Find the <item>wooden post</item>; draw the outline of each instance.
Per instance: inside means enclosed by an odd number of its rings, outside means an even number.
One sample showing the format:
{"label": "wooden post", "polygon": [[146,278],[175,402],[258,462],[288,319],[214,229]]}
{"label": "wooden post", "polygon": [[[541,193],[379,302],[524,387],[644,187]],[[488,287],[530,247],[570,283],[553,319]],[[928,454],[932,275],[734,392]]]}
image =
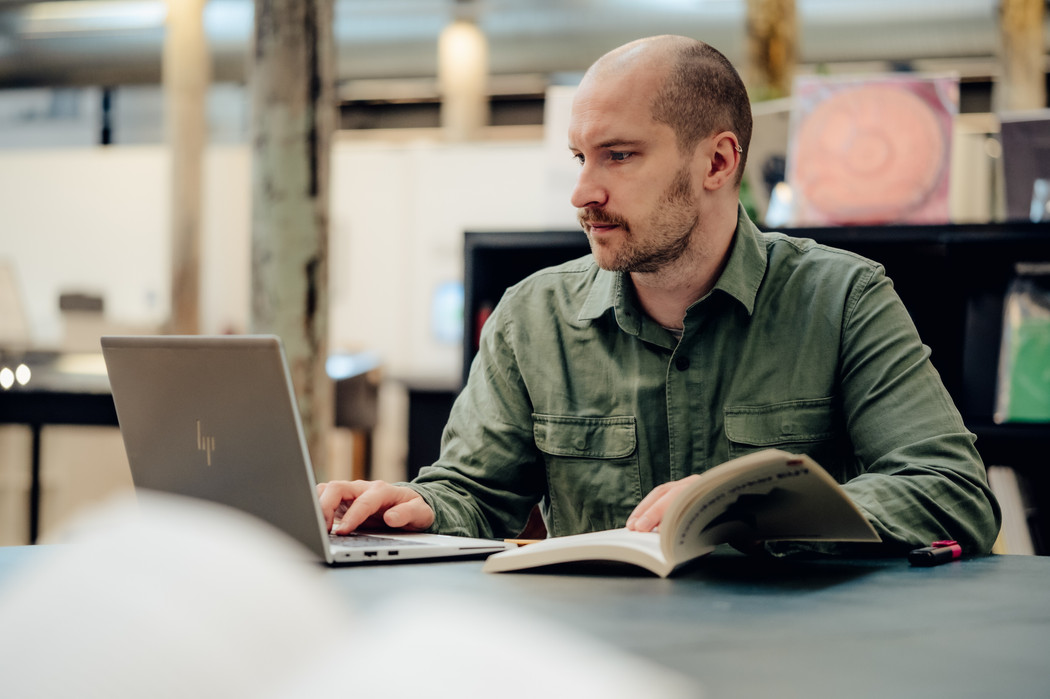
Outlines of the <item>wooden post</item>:
{"label": "wooden post", "polygon": [[1002,73],[995,85],[994,98],[994,110],[1001,111],[1040,109],[1046,107],[1046,63],[1044,43],[1044,0],[1000,0],[999,13]]}
{"label": "wooden post", "polygon": [[318,478],[324,479],[328,436],[333,420],[333,386],[326,374],[328,319],[328,235],[330,143],[335,120],[333,12],[332,0],[255,0],[254,41],[250,71],[252,103],[252,332],[277,334],[284,343],[310,452]]}
{"label": "wooden post", "polygon": [[197,334],[199,326],[200,273],[200,247],[202,208],[203,155],[207,136],[205,104],[210,77],[210,59],[203,24],[204,0],[169,0],[162,69],[164,83],[167,139],[171,160],[171,240],[172,262],[170,332],[184,334]]}
{"label": "wooden post", "polygon": [[748,55],[747,82],[752,101],[761,101],[789,96],[791,90],[796,61],[797,28],[795,0],[747,0],[747,33]]}

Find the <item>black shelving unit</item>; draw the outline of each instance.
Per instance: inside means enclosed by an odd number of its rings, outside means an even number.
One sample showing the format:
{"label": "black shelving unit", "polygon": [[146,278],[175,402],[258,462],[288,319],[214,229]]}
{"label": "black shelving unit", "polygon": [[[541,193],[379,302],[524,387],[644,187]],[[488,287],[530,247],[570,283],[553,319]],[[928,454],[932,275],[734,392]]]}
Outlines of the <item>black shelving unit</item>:
{"label": "black shelving unit", "polygon": [[[882,263],[908,309],[924,342],[932,348],[932,359],[971,430],[978,436],[977,445],[986,463],[1014,466],[1029,485],[1035,511],[1050,514],[1050,467],[1043,465],[1050,450],[1050,424],[996,424],[993,420],[1004,295],[1018,263],[1050,262],[1050,224],[1020,222],[988,224],[877,226],[780,229],[787,233],[852,251]],[[505,289],[534,271],[587,254],[590,249],[581,230],[550,230],[546,231],[467,231],[464,244],[465,300],[464,320],[463,381],[476,351],[475,339],[486,307],[496,304]],[[1036,540],[1050,543],[1050,517],[1043,516]]]}
{"label": "black shelving unit", "polygon": [[477,338],[486,310],[494,307],[506,289],[535,271],[580,257],[589,253],[589,246],[583,231],[548,230],[542,231],[486,232],[466,232],[464,243],[464,328],[462,382],[466,381],[471,362],[477,350]]}

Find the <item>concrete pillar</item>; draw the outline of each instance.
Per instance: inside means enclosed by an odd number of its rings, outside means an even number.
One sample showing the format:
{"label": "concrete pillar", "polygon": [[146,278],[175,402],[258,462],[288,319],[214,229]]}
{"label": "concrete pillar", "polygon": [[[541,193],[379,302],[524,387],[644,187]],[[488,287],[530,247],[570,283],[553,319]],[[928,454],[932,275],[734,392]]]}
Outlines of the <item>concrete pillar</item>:
{"label": "concrete pillar", "polygon": [[324,370],[328,351],[328,258],[330,145],[335,122],[333,12],[332,0],[256,0],[250,75],[252,103],[252,332],[280,335],[285,346],[309,448],[318,479],[324,479],[327,439],[333,420],[333,387]]}
{"label": "concrete pillar", "polygon": [[171,242],[172,260],[170,333],[197,334],[199,323],[203,156],[207,138],[206,101],[211,71],[209,54],[203,24],[204,0],[169,0],[162,66],[165,101],[166,136],[171,159]]}

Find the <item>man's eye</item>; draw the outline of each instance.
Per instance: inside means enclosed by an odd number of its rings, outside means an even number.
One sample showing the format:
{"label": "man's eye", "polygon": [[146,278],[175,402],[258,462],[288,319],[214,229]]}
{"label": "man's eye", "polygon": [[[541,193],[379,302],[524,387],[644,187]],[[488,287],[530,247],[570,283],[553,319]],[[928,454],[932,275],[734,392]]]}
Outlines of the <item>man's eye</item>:
{"label": "man's eye", "polygon": [[575,153],[577,154],[572,154],[572,158],[581,166],[584,164],[585,160],[583,153]]}
{"label": "man's eye", "polygon": [[614,161],[619,161],[621,162],[626,160],[633,154],[629,152],[610,152],[610,159]]}

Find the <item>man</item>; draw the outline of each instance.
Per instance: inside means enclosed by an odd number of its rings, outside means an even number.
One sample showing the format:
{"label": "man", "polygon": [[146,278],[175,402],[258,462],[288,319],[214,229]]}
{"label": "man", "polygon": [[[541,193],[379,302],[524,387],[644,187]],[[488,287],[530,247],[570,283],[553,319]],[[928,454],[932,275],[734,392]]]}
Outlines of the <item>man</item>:
{"label": "man", "polygon": [[593,255],[534,275],[509,290],[485,325],[478,355],[445,430],[440,459],[409,484],[332,482],[318,487],[323,513],[336,534],[373,526],[508,538],[517,534],[538,501],[548,530],[554,536],[622,526],[643,531],[657,528],[670,499],[690,477],[737,455],[769,447],[810,454],[840,481],[886,542],[880,552],[899,552],[940,539],[956,539],[971,553],[988,552],[998,531],[999,514],[971,435],[946,392],[905,309],[879,265],[852,254],[756,229],[737,201],[751,130],[751,111],[744,85],[728,61],[713,48],[685,37],[661,36],[632,42],[604,56],[586,73],[574,98],[568,144],[581,169],[572,198]]}

